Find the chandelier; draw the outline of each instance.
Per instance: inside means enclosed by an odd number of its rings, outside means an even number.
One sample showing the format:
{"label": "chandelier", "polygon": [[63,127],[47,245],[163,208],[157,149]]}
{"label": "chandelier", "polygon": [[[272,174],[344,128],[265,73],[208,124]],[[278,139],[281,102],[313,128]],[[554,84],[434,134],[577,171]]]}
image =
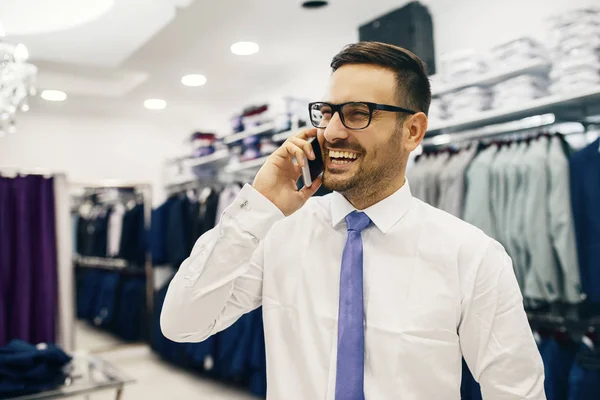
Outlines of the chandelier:
{"label": "chandelier", "polygon": [[27,49],[23,44],[13,45],[3,42],[4,32],[0,25],[0,137],[16,132],[16,114],[21,111],[25,112],[29,110],[29,106],[27,100],[29,96],[35,95],[35,78],[37,73],[37,69],[34,65],[27,63],[28,53]]}

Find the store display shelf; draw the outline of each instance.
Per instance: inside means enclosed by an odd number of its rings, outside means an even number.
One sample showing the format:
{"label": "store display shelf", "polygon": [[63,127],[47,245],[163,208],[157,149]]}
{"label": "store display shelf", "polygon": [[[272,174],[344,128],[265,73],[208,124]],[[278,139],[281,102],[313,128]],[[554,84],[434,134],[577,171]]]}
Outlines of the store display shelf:
{"label": "store display shelf", "polygon": [[433,91],[432,95],[436,97],[465,88],[475,86],[489,86],[523,74],[541,73],[548,72],[552,65],[546,61],[538,61],[540,60],[528,63],[516,68],[501,69],[489,72],[480,76],[457,83],[446,85],[441,85],[437,88],[433,87]]}
{"label": "store display shelf", "polygon": [[214,164],[219,163],[226,163],[229,158],[229,150],[225,149],[216,151],[212,154],[206,156],[194,158],[188,158],[183,161],[183,165],[190,167],[194,167],[202,165]]}
{"label": "store display shelf", "polygon": [[290,137],[297,133],[297,130],[290,130],[276,134],[272,136],[272,140],[275,142],[282,142],[286,140]]}
{"label": "store display shelf", "polygon": [[455,118],[431,125],[428,131],[428,135],[454,132],[466,129],[480,127],[491,124],[506,122],[535,115],[547,113],[556,113],[566,109],[592,105],[600,101],[600,86],[590,88],[584,91],[574,92],[568,95],[552,95],[537,99],[508,108],[484,111],[464,118]]}
{"label": "store display shelf", "polygon": [[259,158],[252,160],[242,162],[235,164],[228,165],[224,168],[226,173],[235,173],[240,172],[257,169],[261,167],[269,156],[264,156]]}
{"label": "store display shelf", "polygon": [[255,135],[264,134],[276,128],[274,123],[266,123],[259,126],[248,129],[238,133],[223,137],[223,142],[226,144],[231,144],[240,141],[244,139]]}

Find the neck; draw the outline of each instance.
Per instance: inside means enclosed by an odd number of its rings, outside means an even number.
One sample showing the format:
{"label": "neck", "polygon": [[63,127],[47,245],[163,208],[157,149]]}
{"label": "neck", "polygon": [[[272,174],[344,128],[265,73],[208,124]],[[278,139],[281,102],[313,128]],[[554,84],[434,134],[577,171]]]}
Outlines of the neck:
{"label": "neck", "polygon": [[402,187],[405,183],[405,177],[403,173],[400,178],[389,182],[389,184],[385,186],[381,185],[374,185],[368,188],[358,188],[342,193],[347,200],[358,210],[363,210],[381,201],[390,196]]}

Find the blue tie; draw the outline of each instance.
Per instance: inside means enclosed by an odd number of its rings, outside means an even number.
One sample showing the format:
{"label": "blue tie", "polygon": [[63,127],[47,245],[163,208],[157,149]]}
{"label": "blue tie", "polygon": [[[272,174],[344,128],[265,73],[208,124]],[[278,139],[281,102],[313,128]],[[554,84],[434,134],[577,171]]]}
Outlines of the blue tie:
{"label": "blue tie", "polygon": [[363,250],[361,232],[372,222],[366,214],[354,211],[346,217],[346,222],[348,231],[346,243],[343,253],[340,280],[338,326],[338,335],[336,381],[335,400],[364,400],[364,314],[363,291]]}

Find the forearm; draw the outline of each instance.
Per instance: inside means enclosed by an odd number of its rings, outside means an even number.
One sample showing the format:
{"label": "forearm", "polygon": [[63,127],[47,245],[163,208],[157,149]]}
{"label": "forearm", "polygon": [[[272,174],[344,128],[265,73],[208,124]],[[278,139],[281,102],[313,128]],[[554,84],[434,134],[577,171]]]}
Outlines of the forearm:
{"label": "forearm", "polygon": [[219,224],[200,238],[197,242],[189,258],[185,260],[169,286],[161,314],[161,327],[165,336],[174,341],[201,341],[232,324],[236,319],[260,305],[262,289],[262,248],[260,244],[273,224],[284,216],[279,210],[252,188],[248,186],[241,191],[239,196],[224,213]]}

